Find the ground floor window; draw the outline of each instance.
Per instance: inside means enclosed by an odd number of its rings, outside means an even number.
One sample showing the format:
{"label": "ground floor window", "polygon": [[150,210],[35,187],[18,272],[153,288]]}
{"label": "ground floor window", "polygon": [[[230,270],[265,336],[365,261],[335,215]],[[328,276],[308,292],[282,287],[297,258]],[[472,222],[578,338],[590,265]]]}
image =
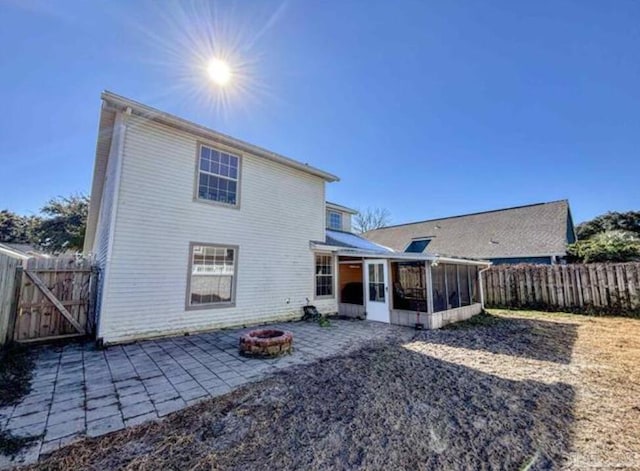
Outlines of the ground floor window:
{"label": "ground floor window", "polygon": [[425,267],[424,262],[393,262],[392,267],[393,291],[393,309],[416,311],[427,312],[426,280],[425,279]]}
{"label": "ground floor window", "polygon": [[440,263],[431,267],[432,281],[432,291],[434,306],[434,312],[438,312],[472,304],[479,302],[478,285],[478,276],[477,267],[472,265],[444,264]]}
{"label": "ground floor window", "polygon": [[202,307],[234,303],[235,299],[235,290],[234,283],[236,275],[236,269],[237,247],[216,245],[190,244],[190,254],[187,307]]}
{"label": "ground floor window", "polygon": [[334,284],[333,279],[333,257],[330,255],[320,254],[316,254],[315,259],[315,295],[318,297],[329,297],[333,296],[333,289]]}

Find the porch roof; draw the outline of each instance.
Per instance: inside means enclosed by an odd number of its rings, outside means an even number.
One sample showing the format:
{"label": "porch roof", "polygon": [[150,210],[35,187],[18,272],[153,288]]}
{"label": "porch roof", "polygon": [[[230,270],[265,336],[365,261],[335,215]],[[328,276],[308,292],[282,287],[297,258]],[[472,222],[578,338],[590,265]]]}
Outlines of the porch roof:
{"label": "porch roof", "polygon": [[351,233],[326,229],[326,237],[324,242],[311,242],[311,248],[315,250],[324,250],[332,252],[340,256],[345,256],[369,258],[377,258],[408,261],[423,261],[466,264],[485,266],[489,266],[490,262],[483,260],[427,254],[398,252],[379,244],[377,244],[358,235]]}
{"label": "porch roof", "polygon": [[433,255],[416,254],[396,252],[384,253],[375,253],[363,251],[351,250],[337,250],[336,253],[339,256],[345,256],[369,258],[377,258],[404,261],[424,261],[448,263],[466,264],[471,265],[490,266],[491,262],[483,260],[471,259]]}

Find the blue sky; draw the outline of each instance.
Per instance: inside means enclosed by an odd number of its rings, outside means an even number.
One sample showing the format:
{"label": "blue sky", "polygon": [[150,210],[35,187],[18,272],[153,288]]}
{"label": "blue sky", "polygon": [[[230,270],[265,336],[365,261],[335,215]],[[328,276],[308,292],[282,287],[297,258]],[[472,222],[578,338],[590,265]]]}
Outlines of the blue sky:
{"label": "blue sky", "polygon": [[[577,223],[609,210],[640,210],[640,2],[636,1],[403,1],[274,1],[201,3],[104,1],[87,2],[0,0],[0,86],[3,110],[0,114],[0,207],[32,214],[50,197],[90,191],[101,91],[107,89],[337,174],[343,181],[328,186],[329,199],[355,208],[388,207],[395,223],[568,198]],[[233,85],[221,92],[207,80],[203,70],[207,56],[223,55],[237,71]]]}

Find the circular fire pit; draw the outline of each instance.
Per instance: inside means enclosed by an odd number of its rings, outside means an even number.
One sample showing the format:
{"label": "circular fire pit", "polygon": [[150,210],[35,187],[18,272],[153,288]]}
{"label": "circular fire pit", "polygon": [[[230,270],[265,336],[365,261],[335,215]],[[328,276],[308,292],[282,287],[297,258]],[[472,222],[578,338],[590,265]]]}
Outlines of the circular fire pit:
{"label": "circular fire pit", "polygon": [[291,353],[292,349],[293,337],[292,333],[280,330],[272,329],[251,330],[240,337],[239,344],[240,353],[245,356],[266,357],[273,357]]}

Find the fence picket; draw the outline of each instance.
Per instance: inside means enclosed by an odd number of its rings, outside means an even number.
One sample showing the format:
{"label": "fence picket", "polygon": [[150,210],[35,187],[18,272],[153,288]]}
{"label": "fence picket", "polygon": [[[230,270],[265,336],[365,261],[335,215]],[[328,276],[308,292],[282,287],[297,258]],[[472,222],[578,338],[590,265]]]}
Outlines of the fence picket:
{"label": "fence picket", "polygon": [[527,307],[538,306],[544,309],[567,310],[573,312],[595,312],[636,315],[640,315],[640,263],[615,264],[572,265],[564,266],[529,265],[510,266],[504,265],[491,267],[483,276],[485,302],[488,307]]}

